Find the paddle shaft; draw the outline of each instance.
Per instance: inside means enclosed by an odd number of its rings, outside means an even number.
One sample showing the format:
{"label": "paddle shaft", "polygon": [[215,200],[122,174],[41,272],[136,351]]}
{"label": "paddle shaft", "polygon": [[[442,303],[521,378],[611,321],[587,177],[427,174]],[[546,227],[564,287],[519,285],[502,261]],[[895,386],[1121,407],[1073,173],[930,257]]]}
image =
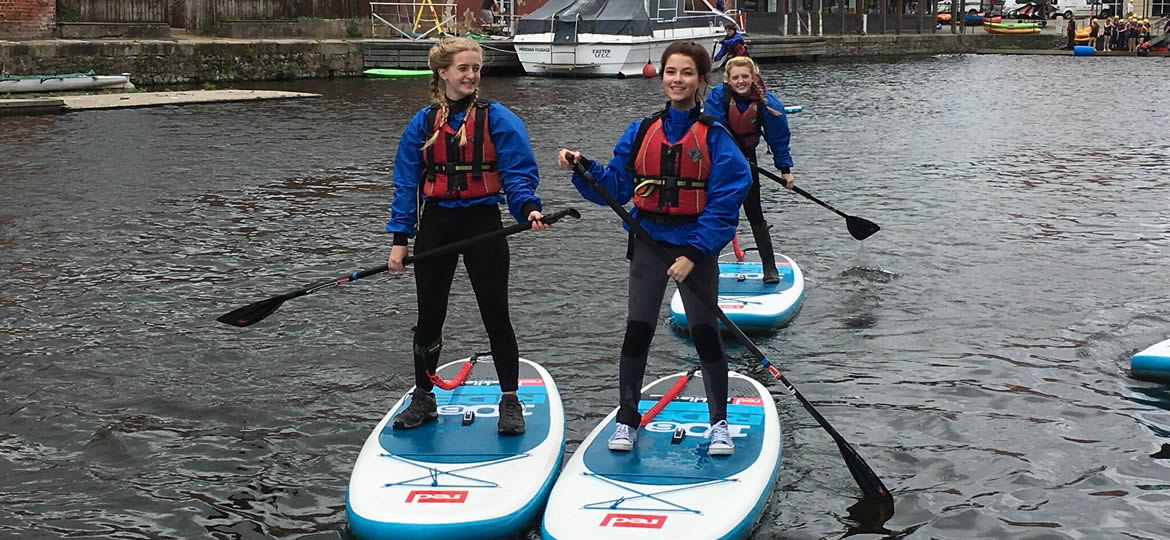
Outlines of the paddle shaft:
{"label": "paddle shaft", "polygon": [[[287,292],[283,294],[239,308],[219,317],[217,321],[239,327],[249,326],[269,316],[285,301],[310,294],[319,290],[332,287],[383,272],[389,269],[388,265],[381,265],[355,272],[340,278],[311,285],[307,287]],[[500,229],[491,231],[414,256],[406,257],[403,262],[404,265],[458,251],[470,245],[487,239],[514,234],[532,228],[532,222],[528,221]],[[570,208],[542,218],[542,223],[551,224],[566,216],[580,218],[578,210]]]}
{"label": "paddle shaft", "polygon": [[[864,461],[849,444],[771,362],[766,356],[722,310],[718,305],[717,298],[714,302],[695,288],[689,277],[681,282],[681,286],[689,287],[708,309],[712,311],[732,334],[750,351],[771,374],[783,384],[788,392],[795,397],[817,422],[834,439],[859,486],[866,495],[889,500],[892,507],[892,498],[885,487]],[[583,159],[577,159],[572,167],[630,228],[665,264],[670,265],[674,262],[664,248],[660,246],[632,215],[605,189],[599,185],[594,177],[582,163]],[[868,475],[864,480],[859,475]]]}
{"label": "paddle shaft", "polygon": [[[406,257],[403,261],[403,265],[408,265],[420,260],[425,260],[452,253],[484,240],[500,236],[506,236],[531,229],[533,221],[526,221],[497,230],[488,232],[416,255]],[[320,283],[295,291],[291,291],[283,295],[285,300],[313,293],[320,289],[332,287],[345,283],[354,281],[389,270],[388,265],[384,264],[379,266],[365,269],[335,280]],[[552,224],[567,215],[576,214],[576,209],[565,209],[541,219],[543,223]]]}
{"label": "paddle shaft", "polygon": [[[846,214],[802,189],[798,186],[794,185],[791,189],[795,192],[832,211],[842,217],[849,218],[850,216]],[[757,166],[753,164],[752,166],[760,173],[777,182],[784,184],[788,183],[784,179],[765,169]]]}

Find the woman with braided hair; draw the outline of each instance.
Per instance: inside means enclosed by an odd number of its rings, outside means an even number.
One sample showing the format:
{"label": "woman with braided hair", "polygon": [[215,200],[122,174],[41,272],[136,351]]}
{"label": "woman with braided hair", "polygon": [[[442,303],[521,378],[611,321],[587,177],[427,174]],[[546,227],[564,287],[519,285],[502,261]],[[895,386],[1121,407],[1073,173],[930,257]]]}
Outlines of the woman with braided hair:
{"label": "woman with braided hair", "polygon": [[705,99],[704,112],[725,125],[730,129],[744,155],[752,165],[752,185],[744,204],[744,210],[750,224],[763,267],[763,282],[771,284],[780,282],[768,224],[764,217],[761,204],[759,174],[755,167],[757,163],[756,148],[762,135],[772,153],[775,167],[780,170],[786,188],[792,189],[795,180],[791,171],[793,163],[789,145],[790,134],[783,103],[774,95],[766,90],[756,64],[749,57],[737,57],[728,60],[724,66],[725,82],[715,86]]}
{"label": "woman with braided hair", "polygon": [[[389,269],[403,271],[410,238],[415,237],[415,253],[425,252],[502,227],[499,203],[506,201],[510,213],[518,222],[531,221],[533,231],[548,229],[542,221],[541,200],[535,195],[539,174],[524,122],[501,104],[478,99],[483,50],[476,42],[466,38],[445,38],[430,49],[428,63],[433,72],[431,84],[432,104],[413,115],[400,139],[393,169],[394,197],[386,230],[394,235],[388,261]],[[420,260],[414,264],[419,315],[413,341],[416,389],[407,408],[393,419],[394,429],[411,429],[438,418],[431,374],[436,370],[442,345],[442,334],[454,272],[461,253],[491,345],[491,352],[503,394],[499,406],[498,432],[511,435],[524,433],[523,405],[517,399],[519,352],[508,308],[509,251],[506,239],[502,235],[448,255]]]}

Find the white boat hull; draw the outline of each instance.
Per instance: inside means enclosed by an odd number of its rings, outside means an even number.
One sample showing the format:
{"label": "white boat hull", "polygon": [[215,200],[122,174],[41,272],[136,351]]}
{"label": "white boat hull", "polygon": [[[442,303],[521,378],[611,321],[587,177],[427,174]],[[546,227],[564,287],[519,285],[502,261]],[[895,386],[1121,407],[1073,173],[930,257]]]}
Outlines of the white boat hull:
{"label": "white boat hull", "polygon": [[0,94],[11,93],[79,91],[84,90],[106,88],[134,88],[127,75],[107,76],[96,76],[68,77],[47,76],[43,78],[0,79]]}
{"label": "white boat hull", "polygon": [[642,70],[647,62],[657,65],[665,49],[673,42],[691,40],[702,44],[725,35],[721,26],[707,26],[656,30],[652,36],[638,36],[582,33],[578,38],[578,43],[555,44],[551,33],[517,35],[513,41],[519,60],[528,75],[562,75],[604,77],[642,77]]}

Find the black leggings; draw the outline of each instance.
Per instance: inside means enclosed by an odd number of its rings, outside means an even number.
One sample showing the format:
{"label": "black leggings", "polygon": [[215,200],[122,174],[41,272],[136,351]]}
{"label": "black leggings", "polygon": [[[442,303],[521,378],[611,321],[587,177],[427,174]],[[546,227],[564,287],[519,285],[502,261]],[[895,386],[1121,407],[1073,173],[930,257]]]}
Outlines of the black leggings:
{"label": "black leggings", "polygon": [[[518,346],[509,315],[508,282],[510,261],[508,243],[504,236],[479,242],[456,253],[418,261],[414,266],[418,305],[418,317],[414,340],[416,350],[432,348],[442,339],[442,330],[447,313],[450,291],[460,252],[476,297],[482,321],[489,337],[492,355],[502,392],[516,391],[518,384]],[[462,208],[447,208],[428,203],[425,209],[414,246],[415,255],[420,254],[460,240],[502,228],[500,211],[498,205],[480,205]],[[417,387],[428,391],[433,387],[426,371],[434,372],[438,364],[438,353],[431,355],[415,354],[415,374]]]}
{"label": "black leggings", "polygon": [[751,165],[753,181],[743,205],[745,214],[748,219],[754,234],[760,231],[767,232],[767,223],[762,212],[760,175],[756,167],[757,163],[756,153],[754,149],[744,151],[745,156]]}
{"label": "black leggings", "polygon": [[[629,271],[629,290],[627,327],[619,363],[619,409],[617,421],[630,426],[638,427],[641,417],[637,408],[640,397],[649,348],[653,338],[669,277],[665,274],[668,267],[649,246],[640,240],[634,240]],[[708,402],[710,424],[726,419],[726,405],[728,390],[728,365],[717,326],[718,320],[709,307],[686,286],[680,286],[689,328],[699,356]],[[713,306],[717,304],[718,264],[714,257],[704,257],[698,261],[687,279]],[[683,247],[661,243],[672,261],[685,252]]]}

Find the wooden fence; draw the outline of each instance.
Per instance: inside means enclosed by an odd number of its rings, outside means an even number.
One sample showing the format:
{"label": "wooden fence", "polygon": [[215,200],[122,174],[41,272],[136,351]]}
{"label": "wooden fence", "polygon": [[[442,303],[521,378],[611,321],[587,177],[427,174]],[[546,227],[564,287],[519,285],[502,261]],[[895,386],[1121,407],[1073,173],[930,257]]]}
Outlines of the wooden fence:
{"label": "wooden fence", "polygon": [[167,7],[166,2],[143,0],[58,0],[57,13],[68,14],[70,18],[77,18],[77,22],[167,22]]}
{"label": "wooden fence", "polygon": [[369,0],[56,0],[58,5],[57,13],[68,13],[79,22],[131,23],[136,22],[165,22],[174,27],[199,31],[220,21],[259,20],[290,20],[299,18],[340,19],[368,18],[370,13]]}

